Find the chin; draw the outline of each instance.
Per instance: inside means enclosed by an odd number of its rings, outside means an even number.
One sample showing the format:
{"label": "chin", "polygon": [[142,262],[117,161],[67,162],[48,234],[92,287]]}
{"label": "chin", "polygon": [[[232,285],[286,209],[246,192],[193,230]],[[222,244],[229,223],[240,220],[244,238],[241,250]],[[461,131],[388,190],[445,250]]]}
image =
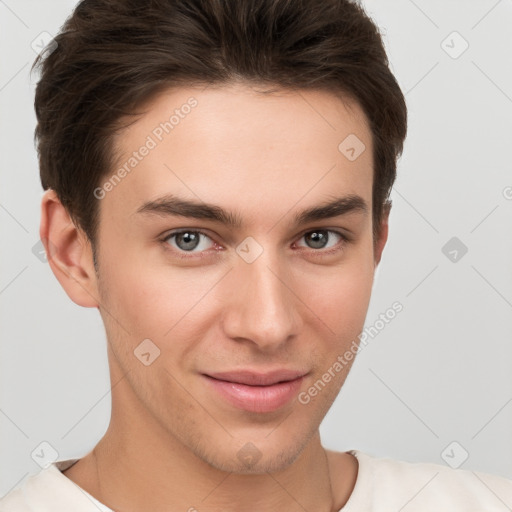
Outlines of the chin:
{"label": "chin", "polygon": [[[263,437],[254,440],[246,439],[242,440],[233,438],[220,449],[212,450],[202,450],[198,445],[194,454],[211,466],[221,471],[239,474],[258,474],[277,473],[285,470],[296,461],[306,447],[316,431],[314,430],[307,435],[297,433],[292,439],[287,431],[285,435],[277,436],[273,439]],[[222,445],[220,442],[217,446]]]}

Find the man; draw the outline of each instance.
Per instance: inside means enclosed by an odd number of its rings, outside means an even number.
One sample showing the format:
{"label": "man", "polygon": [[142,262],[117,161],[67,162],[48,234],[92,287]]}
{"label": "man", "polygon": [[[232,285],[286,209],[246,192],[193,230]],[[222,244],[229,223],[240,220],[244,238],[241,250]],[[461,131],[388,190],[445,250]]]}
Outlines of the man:
{"label": "man", "polygon": [[319,435],[320,424],[346,379],[354,359],[341,359],[361,333],[369,303],[373,279],[388,236],[389,196],[406,132],[405,100],[390,70],[378,30],[357,4],[344,0],[157,0],[145,3],[126,0],[84,0],[76,8],[44,58],[36,93],[37,135],[43,194],[40,233],[54,274],[72,301],[84,307],[97,307],[105,324],[112,389],[112,418],[106,434],[86,457],[55,462],[0,501],[0,511],[52,510],[177,511],[297,511],[466,510],[505,510],[512,505],[512,483],[504,478],[430,464],[416,464],[375,458],[356,450],[340,453],[323,449]]}

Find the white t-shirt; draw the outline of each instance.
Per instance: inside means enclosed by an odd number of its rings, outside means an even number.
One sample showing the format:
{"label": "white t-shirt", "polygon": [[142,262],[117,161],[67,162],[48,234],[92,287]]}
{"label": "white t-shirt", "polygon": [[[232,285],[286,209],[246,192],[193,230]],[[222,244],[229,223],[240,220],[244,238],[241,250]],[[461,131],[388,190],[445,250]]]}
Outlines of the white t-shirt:
{"label": "white t-shirt", "polygon": [[[512,480],[500,476],[460,469],[454,469],[439,464],[425,463],[413,463],[386,458],[377,458],[356,450],[349,450],[357,458],[359,465],[358,473],[354,489],[348,501],[339,512],[497,512],[511,511],[512,507]],[[61,473],[79,459],[69,459],[55,462],[36,474],[30,476],[0,500],[0,512],[99,512],[114,512]]]}

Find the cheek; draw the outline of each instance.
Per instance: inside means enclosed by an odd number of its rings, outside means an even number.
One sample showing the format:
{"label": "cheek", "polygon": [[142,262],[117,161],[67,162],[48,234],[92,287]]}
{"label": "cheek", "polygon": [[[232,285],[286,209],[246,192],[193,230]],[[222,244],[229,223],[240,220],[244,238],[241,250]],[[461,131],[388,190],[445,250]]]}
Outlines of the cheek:
{"label": "cheek", "polygon": [[162,344],[179,335],[185,337],[191,326],[201,327],[211,299],[207,292],[213,289],[224,273],[225,269],[205,272],[197,268],[177,267],[166,261],[162,256],[154,257],[138,252],[128,250],[109,259],[105,272],[104,286],[108,291],[108,309],[112,308],[112,314],[130,334],[133,339],[159,339]]}
{"label": "cheek", "polygon": [[363,327],[369,304],[373,282],[373,266],[364,255],[354,254],[352,258],[335,267],[321,269],[308,279],[303,279],[301,296],[306,298],[305,302],[318,317],[318,321],[323,323],[323,329],[335,335],[336,344],[352,336],[357,336]]}

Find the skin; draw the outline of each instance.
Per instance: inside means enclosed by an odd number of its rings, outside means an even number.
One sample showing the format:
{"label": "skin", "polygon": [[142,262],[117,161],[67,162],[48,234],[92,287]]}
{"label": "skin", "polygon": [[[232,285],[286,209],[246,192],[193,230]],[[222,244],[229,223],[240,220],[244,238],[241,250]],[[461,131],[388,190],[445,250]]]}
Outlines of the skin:
{"label": "skin", "polygon": [[[323,448],[318,427],[347,377],[349,364],[306,405],[294,399],[273,413],[247,412],[228,403],[207,385],[200,373],[243,368],[262,372],[279,367],[305,370],[300,392],[309,389],[355,341],[364,327],[375,271],[387,239],[389,210],[382,221],[382,234],[374,246],[372,235],[372,139],[367,120],[357,103],[320,91],[286,91],[265,95],[244,83],[214,87],[169,89],[146,104],[144,115],[117,135],[115,147],[119,167],[173,111],[193,96],[199,103],[132,171],[101,200],[98,255],[99,275],[94,270],[91,247],[84,233],[73,224],[52,190],[43,195],[40,236],[51,240],[56,249],[48,263],[71,300],[84,307],[97,307],[105,324],[112,391],[112,414],[109,429],[94,449],[64,474],[113,510],[282,511],[334,511],[344,506],[354,487],[358,469],[355,457]],[[211,220],[134,214],[140,205],[165,193],[212,203],[240,214],[244,227],[235,230]],[[358,194],[370,205],[367,214],[353,213],[296,227],[291,226],[294,213],[346,194]],[[176,254],[191,255],[173,238],[161,242],[162,237],[177,228],[199,229],[208,235],[192,253],[206,257],[181,259]],[[350,232],[352,240],[346,244],[330,231],[328,247],[340,246],[340,251],[327,256],[305,236],[315,228]],[[337,147],[351,132],[364,142],[366,149],[355,161],[349,161]],[[250,265],[237,254],[236,247],[250,235],[264,250]],[[137,346],[149,337],[161,353],[148,367],[133,354]],[[257,448],[260,459],[249,467],[236,455],[249,441]]]}

